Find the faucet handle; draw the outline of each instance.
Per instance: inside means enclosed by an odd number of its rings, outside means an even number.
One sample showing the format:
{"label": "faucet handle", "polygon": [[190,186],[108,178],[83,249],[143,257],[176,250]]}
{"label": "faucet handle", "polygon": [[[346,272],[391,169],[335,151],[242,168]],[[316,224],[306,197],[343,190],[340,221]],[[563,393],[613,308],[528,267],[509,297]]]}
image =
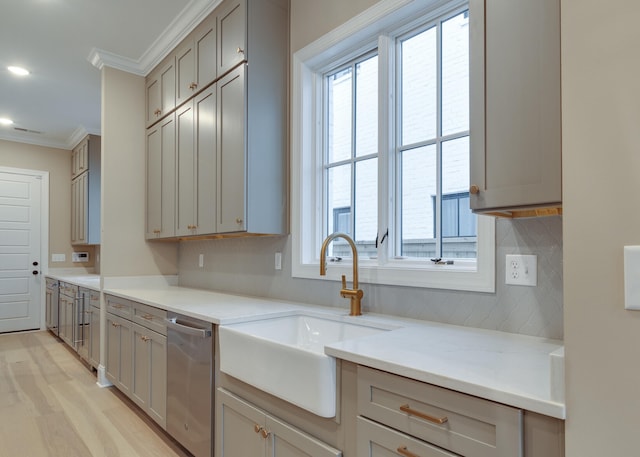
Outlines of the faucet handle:
{"label": "faucet handle", "polygon": [[345,275],[342,275],[342,289],[346,289],[346,279]]}

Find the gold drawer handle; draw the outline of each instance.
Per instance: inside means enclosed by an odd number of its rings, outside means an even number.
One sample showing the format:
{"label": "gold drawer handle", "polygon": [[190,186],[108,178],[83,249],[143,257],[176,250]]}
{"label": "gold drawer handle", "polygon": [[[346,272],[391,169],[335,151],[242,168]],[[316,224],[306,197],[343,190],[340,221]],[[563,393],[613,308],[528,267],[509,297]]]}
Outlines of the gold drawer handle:
{"label": "gold drawer handle", "polygon": [[112,306],[117,309],[121,309],[124,308],[124,305],[118,304],[113,304]]}
{"label": "gold drawer handle", "polygon": [[419,417],[433,423],[441,425],[448,421],[448,417],[445,416],[441,418],[439,418],[417,411],[413,409],[407,404],[399,407],[400,410],[410,415],[414,416]]}
{"label": "gold drawer handle", "polygon": [[151,339],[150,337],[143,335],[140,337],[142,341],[147,342]]}
{"label": "gold drawer handle", "polygon": [[197,83],[193,82],[188,86],[190,88],[188,89],[195,90],[197,87]]}
{"label": "gold drawer handle", "polygon": [[406,457],[421,457],[409,451],[408,450],[407,446],[401,446],[397,448],[397,453]]}
{"label": "gold drawer handle", "polygon": [[154,232],[152,233],[156,234],[160,234],[161,232],[161,230],[156,229],[152,231]]}
{"label": "gold drawer handle", "polygon": [[255,433],[259,433],[265,440],[270,434],[270,432],[269,432],[263,427],[255,423],[254,428]]}
{"label": "gold drawer handle", "polygon": [[149,320],[153,320],[154,316],[150,314],[146,314],[141,317],[144,319]]}
{"label": "gold drawer handle", "polygon": [[117,328],[118,326],[119,328],[120,324],[113,322],[111,324],[112,326]]}

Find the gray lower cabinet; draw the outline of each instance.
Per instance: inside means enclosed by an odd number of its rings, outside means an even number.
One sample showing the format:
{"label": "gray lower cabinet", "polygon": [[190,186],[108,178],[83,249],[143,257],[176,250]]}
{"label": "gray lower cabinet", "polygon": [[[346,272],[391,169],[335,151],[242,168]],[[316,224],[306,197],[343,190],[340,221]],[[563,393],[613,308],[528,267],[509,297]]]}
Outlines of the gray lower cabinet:
{"label": "gray lower cabinet", "polygon": [[456,457],[458,454],[453,454],[442,449],[410,436],[361,417],[358,417],[357,428],[357,457],[384,457],[401,455],[407,457]]}
{"label": "gray lower cabinet", "polygon": [[330,457],[338,457],[343,456],[341,452],[290,425],[223,389],[219,387],[216,398],[216,423],[215,444],[217,457]]}
{"label": "gray lower cabinet", "polygon": [[106,311],[106,378],[129,397],[146,413],[162,427],[166,429],[166,392],[167,366],[166,311],[110,295],[105,295]]}
{"label": "gray lower cabinet", "polygon": [[540,207],[556,207],[562,203],[561,182],[561,129],[560,0],[514,1],[484,0],[469,0],[470,58],[470,128],[473,133],[470,139],[471,169],[471,208],[477,213],[534,209]]}
{"label": "gray lower cabinet", "polygon": [[[379,446],[388,446],[393,434],[397,435],[397,444],[391,444],[397,452],[408,456],[415,455],[444,456],[452,455],[474,457],[514,457],[523,456],[523,411],[518,409],[366,367],[358,366],[358,430],[365,434],[358,438],[358,457],[386,454],[371,450]],[[385,433],[378,431],[365,419],[378,422]]]}
{"label": "gray lower cabinet", "polygon": [[131,390],[133,363],[133,334],[132,323],[125,319],[110,313],[106,313],[106,375],[107,379],[126,395],[131,396]]}
{"label": "gray lower cabinet", "polygon": [[101,322],[100,311],[100,292],[96,291],[90,291],[89,298],[89,304],[85,303],[85,305],[87,320],[88,335],[86,336],[88,345],[88,358],[89,363],[92,367],[97,369],[100,363],[100,326]]}
{"label": "gray lower cabinet", "polygon": [[429,457],[457,456],[480,457],[564,457],[564,421],[508,406],[363,366],[357,366],[357,457],[374,457],[395,455]]}

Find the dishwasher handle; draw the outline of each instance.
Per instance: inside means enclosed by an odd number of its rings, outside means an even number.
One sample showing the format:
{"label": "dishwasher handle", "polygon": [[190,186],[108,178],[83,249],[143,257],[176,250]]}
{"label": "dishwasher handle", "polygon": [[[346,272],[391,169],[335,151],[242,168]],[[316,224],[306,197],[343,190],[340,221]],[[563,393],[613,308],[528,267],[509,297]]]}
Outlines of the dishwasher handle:
{"label": "dishwasher handle", "polygon": [[212,336],[212,331],[209,329],[205,329],[194,327],[177,322],[177,318],[171,318],[169,319],[165,319],[168,328],[170,328],[180,333],[187,334],[191,336],[195,336],[203,338],[207,338]]}

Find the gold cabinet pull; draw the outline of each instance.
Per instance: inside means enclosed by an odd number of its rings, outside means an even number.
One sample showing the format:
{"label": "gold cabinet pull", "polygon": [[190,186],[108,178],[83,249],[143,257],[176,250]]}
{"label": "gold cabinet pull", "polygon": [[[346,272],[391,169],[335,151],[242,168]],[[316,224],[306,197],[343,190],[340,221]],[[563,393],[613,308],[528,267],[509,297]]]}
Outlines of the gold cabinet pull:
{"label": "gold cabinet pull", "polygon": [[271,433],[266,430],[267,429],[262,428],[261,433],[261,434],[264,439],[268,438],[268,437],[270,434]]}
{"label": "gold cabinet pull", "polygon": [[397,453],[406,457],[421,457],[409,451],[408,450],[407,446],[401,446],[397,448]]}
{"label": "gold cabinet pull", "polygon": [[117,328],[118,326],[119,328],[120,324],[113,322],[111,322],[111,324],[112,326]]}
{"label": "gold cabinet pull", "polygon": [[243,219],[239,218],[236,218],[236,223],[240,225],[241,224],[243,223]]}
{"label": "gold cabinet pull", "polygon": [[151,320],[155,317],[154,316],[150,314],[146,314],[142,316],[142,318],[147,320]]}
{"label": "gold cabinet pull", "polygon": [[193,82],[189,85],[189,89],[194,90],[197,88],[197,83]]}
{"label": "gold cabinet pull", "polygon": [[242,48],[238,47],[236,52],[239,54],[244,54],[244,50]]}
{"label": "gold cabinet pull", "polygon": [[151,338],[147,336],[143,335],[141,335],[140,339],[145,342],[148,342]]}
{"label": "gold cabinet pull", "polygon": [[399,407],[400,410],[410,415],[414,416],[419,417],[433,423],[441,425],[448,421],[448,417],[445,416],[441,418],[439,418],[417,411],[413,409],[407,404]]}
{"label": "gold cabinet pull", "polygon": [[156,234],[160,234],[161,232],[161,230],[156,229],[152,231],[154,232],[152,233]]}
{"label": "gold cabinet pull", "polygon": [[469,192],[474,195],[476,195],[480,193],[480,189],[479,186],[475,185],[471,185],[470,188]]}
{"label": "gold cabinet pull", "polygon": [[160,109],[156,109],[154,112],[154,113],[156,117],[160,115],[162,111]]}
{"label": "gold cabinet pull", "polygon": [[254,428],[255,433],[260,433],[263,429],[260,425],[256,424],[255,423]]}

